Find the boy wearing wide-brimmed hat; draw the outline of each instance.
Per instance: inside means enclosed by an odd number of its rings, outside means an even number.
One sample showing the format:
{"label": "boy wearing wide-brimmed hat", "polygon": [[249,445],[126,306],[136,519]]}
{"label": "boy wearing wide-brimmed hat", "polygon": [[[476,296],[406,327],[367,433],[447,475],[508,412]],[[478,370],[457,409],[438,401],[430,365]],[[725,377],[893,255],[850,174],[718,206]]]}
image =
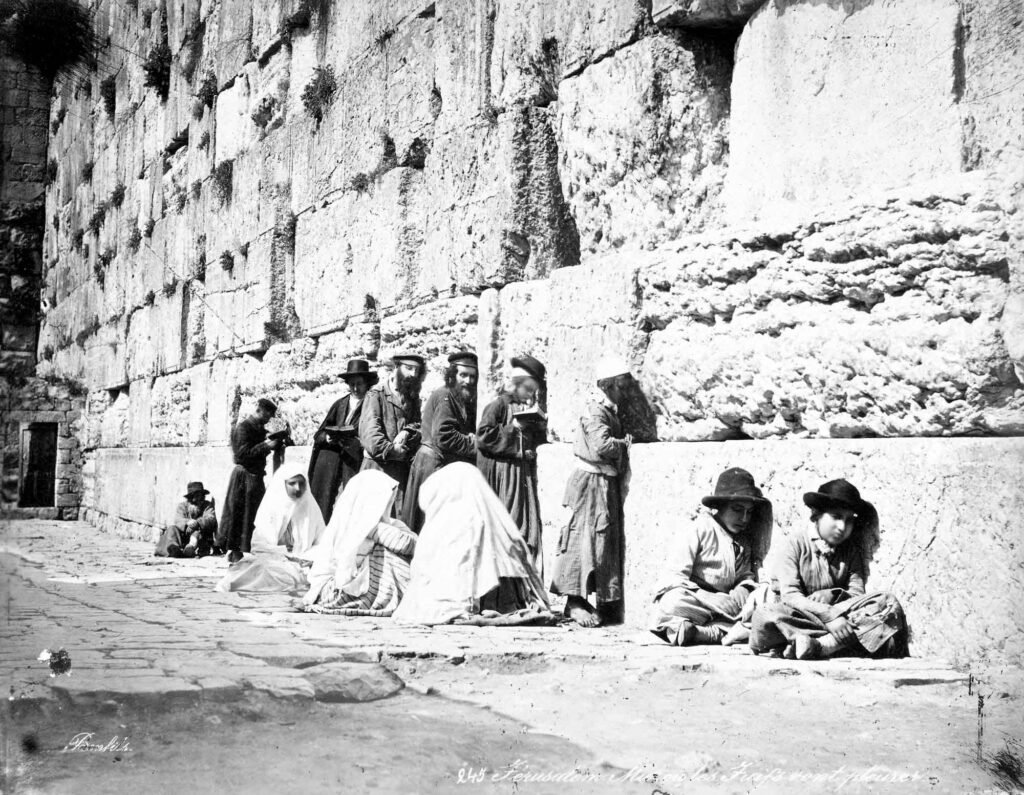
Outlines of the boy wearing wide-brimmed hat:
{"label": "boy wearing wide-brimmed hat", "polygon": [[321,510],[325,523],[329,522],[336,500],[350,479],[359,472],[362,464],[362,448],[357,437],[364,399],[367,393],[378,381],[378,374],[371,370],[367,361],[363,359],[348,360],[346,371],[338,376],[347,383],[349,393],[333,403],[313,437],[314,442],[308,472],[310,491]]}
{"label": "boy wearing wide-brimmed hat", "polygon": [[774,652],[790,658],[803,659],[829,657],[837,653],[868,654],[878,657],[906,656],[906,626],[902,608],[894,596],[886,591],[867,594],[860,536],[877,518],[874,509],[847,480],[839,479],[824,483],[817,491],[804,493],[804,502],[811,510],[811,521],[806,530],[795,530],[787,536],[778,556],[774,556],[773,579],[777,580],[781,602],[762,606],[754,610],[749,644],[755,653]]}
{"label": "boy wearing wide-brimmed hat", "polygon": [[158,543],[154,555],[164,557],[201,557],[211,554],[217,526],[214,499],[206,497],[209,493],[201,481],[188,482],[184,500],[177,504],[173,522],[165,528]]}
{"label": "boy wearing wide-brimmed hat", "polygon": [[667,570],[654,597],[650,629],[656,635],[674,645],[717,644],[739,620],[746,600],[755,587],[757,568],[767,550],[771,532],[771,503],[765,499],[750,473],[740,468],[731,468],[720,474],[713,494],[701,499],[705,508],[692,523],[683,529],[675,552],[670,558]]}

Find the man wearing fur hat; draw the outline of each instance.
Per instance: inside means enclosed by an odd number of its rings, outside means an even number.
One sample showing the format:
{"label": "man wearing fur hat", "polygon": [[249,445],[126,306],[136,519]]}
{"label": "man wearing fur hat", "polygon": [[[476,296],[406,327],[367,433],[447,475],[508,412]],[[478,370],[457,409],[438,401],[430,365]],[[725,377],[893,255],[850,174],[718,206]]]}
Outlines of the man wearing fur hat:
{"label": "man wearing fur hat", "polygon": [[[624,526],[623,505],[629,477],[629,451],[633,439],[623,431],[616,407],[623,401],[632,378],[627,364],[619,357],[601,360],[596,369],[597,391],[588,402],[586,412],[577,425],[574,442],[575,468],[568,482],[563,504],[573,512],[567,526],[562,530],[555,561],[551,592],[567,596],[565,614],[584,627],[596,627],[607,619],[616,620],[623,595],[624,546]],[[596,608],[586,600],[590,593],[596,594]]]}
{"label": "man wearing fur hat", "polygon": [[475,463],[476,449],[476,388],[478,377],[478,358],[474,352],[455,352],[448,357],[449,365],[444,374],[444,386],[434,391],[424,405],[422,415],[422,442],[413,459],[403,505],[402,520],[413,532],[419,534],[425,515],[418,502],[420,485],[434,472],[455,461]]}
{"label": "man wearing fur hat", "polygon": [[766,553],[771,534],[771,504],[762,495],[749,472],[739,468],[731,468],[720,474],[714,494],[701,499],[706,509],[682,531],[678,547],[669,561],[668,569],[654,597],[650,629],[656,635],[674,645],[717,644],[738,621],[745,602],[755,586],[757,565]]}

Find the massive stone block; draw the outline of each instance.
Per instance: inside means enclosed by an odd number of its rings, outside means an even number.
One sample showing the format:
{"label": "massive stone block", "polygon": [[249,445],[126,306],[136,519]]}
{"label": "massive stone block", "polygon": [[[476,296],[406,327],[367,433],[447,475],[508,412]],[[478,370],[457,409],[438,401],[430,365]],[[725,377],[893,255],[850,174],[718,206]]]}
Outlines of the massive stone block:
{"label": "massive stone block", "polygon": [[729,85],[731,77],[731,54],[725,44],[683,33],[644,38],[559,84],[558,121],[559,171],[566,198],[578,228],[584,252],[651,246],[714,223],[728,156]]}
{"label": "massive stone block", "polygon": [[694,244],[640,269],[641,324],[652,330],[641,376],[660,414],[659,432],[662,439],[692,440],[786,435],[835,436],[919,436],[979,433],[1018,434],[1024,425],[1024,394],[1002,335],[1001,319],[1007,294],[1006,210],[991,195],[950,190],[945,194],[904,198],[877,209],[860,208],[853,217],[836,224],[818,223],[772,239]]}
{"label": "massive stone block", "polygon": [[724,197],[730,220],[771,219],[816,211],[824,204],[961,170],[961,121],[957,104],[954,59],[958,44],[959,8],[956,0],[924,0],[915,3],[772,0],[753,16],[738,41],[732,93],[730,164]]}

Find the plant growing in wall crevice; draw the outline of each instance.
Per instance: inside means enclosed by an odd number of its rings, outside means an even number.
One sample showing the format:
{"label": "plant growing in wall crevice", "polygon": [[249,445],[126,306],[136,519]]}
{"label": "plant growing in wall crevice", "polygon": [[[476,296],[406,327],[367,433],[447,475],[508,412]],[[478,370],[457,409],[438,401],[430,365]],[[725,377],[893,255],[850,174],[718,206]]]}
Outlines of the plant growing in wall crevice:
{"label": "plant growing in wall crevice", "polygon": [[107,207],[105,202],[101,202],[97,207],[90,217],[87,223],[87,229],[95,235],[98,236],[106,218]]}
{"label": "plant growing in wall crevice", "polygon": [[317,67],[312,78],[303,90],[301,98],[308,113],[315,121],[319,125],[326,109],[330,104],[337,89],[337,82],[334,71],[331,66],[321,68]]}
{"label": "plant growing in wall crevice", "polygon": [[126,192],[126,188],[124,184],[119,182],[112,191],[107,203],[109,207],[118,208],[122,207]]}
{"label": "plant growing in wall crevice", "polygon": [[234,266],[234,258],[230,250],[224,250],[219,257],[219,263],[223,271],[232,271]]}
{"label": "plant growing in wall crevice", "polygon": [[51,184],[56,181],[59,168],[57,160],[52,158],[48,160],[45,175],[45,181],[47,185]]}
{"label": "plant growing in wall crevice", "polygon": [[129,250],[133,253],[137,252],[141,246],[142,238],[142,234],[137,226],[133,226],[126,240],[126,244]]}
{"label": "plant growing in wall crevice", "polygon": [[222,204],[226,204],[230,202],[233,190],[233,159],[226,159],[217,165],[214,169],[212,175],[212,191],[215,198]]}
{"label": "plant growing in wall crevice", "polygon": [[72,71],[75,66],[89,62],[96,46],[91,17],[85,6],[75,0],[4,0],[0,6],[0,36],[4,42],[23,61],[35,67],[49,82],[59,74]]}
{"label": "plant growing in wall crevice", "polygon": [[84,230],[78,229],[72,234],[71,239],[72,248],[76,251],[81,251],[84,240]]}
{"label": "plant growing in wall crevice", "polygon": [[84,182],[91,182],[94,168],[94,163],[92,160],[88,160],[82,165],[81,177]]}
{"label": "plant growing in wall crevice", "polygon": [[166,101],[169,93],[171,73],[172,53],[169,45],[167,24],[166,17],[163,17],[161,23],[160,40],[149,52],[141,67],[144,73],[144,86],[153,88],[160,97],[162,101]]}
{"label": "plant growing in wall crevice", "polygon": [[102,80],[100,84],[100,95],[102,99],[105,111],[110,119],[113,120],[116,113],[116,75],[110,75]]}

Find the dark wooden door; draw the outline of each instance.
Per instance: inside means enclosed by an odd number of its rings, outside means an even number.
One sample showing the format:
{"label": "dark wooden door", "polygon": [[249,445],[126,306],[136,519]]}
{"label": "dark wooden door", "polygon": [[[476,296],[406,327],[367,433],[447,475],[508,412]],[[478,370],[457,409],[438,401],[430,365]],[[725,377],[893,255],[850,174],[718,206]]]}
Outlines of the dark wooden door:
{"label": "dark wooden door", "polygon": [[23,430],[21,448],[21,471],[19,501],[19,507],[50,507],[54,506],[56,465],[57,459],[57,425],[53,423],[33,423]]}

